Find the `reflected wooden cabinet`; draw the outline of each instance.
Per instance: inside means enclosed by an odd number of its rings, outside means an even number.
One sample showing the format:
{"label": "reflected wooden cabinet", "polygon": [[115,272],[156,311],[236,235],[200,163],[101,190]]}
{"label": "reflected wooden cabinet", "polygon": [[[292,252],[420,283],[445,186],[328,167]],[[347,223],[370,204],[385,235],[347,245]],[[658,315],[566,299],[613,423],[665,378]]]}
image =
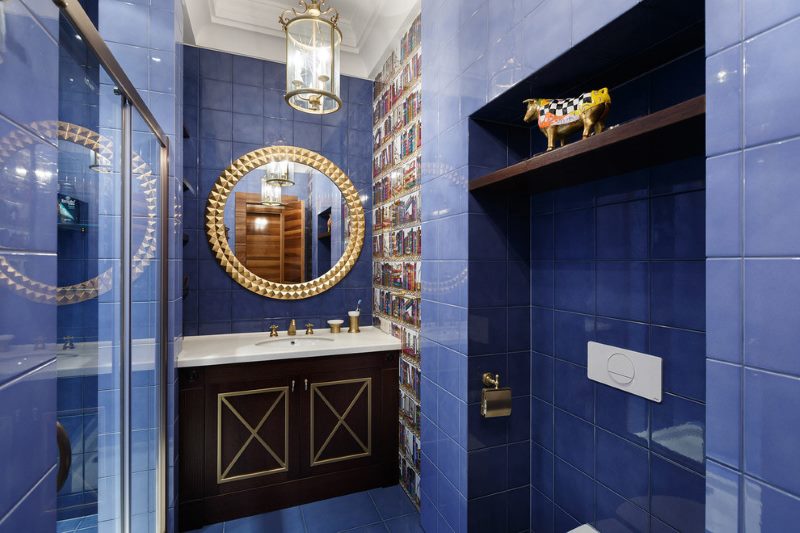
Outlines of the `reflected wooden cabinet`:
{"label": "reflected wooden cabinet", "polygon": [[196,529],[205,525],[395,483],[398,475],[397,448],[398,415],[397,352],[377,353],[180,369],[179,463],[180,530]]}

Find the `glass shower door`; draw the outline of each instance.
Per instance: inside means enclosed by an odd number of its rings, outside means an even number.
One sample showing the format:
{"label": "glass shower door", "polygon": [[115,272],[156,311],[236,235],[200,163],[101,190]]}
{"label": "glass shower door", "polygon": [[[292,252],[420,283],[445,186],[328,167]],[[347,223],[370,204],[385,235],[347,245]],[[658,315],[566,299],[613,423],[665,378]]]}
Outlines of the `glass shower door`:
{"label": "glass shower door", "polygon": [[[97,42],[87,47],[93,28],[77,27],[61,16],[61,52],[59,64],[59,189],[58,274],[65,296],[58,306],[58,333],[61,344],[58,354],[58,411],[62,456],[58,465],[65,471],[63,484],[59,484],[56,513],[60,532],[95,526],[101,531],[128,533],[164,530],[164,457],[162,365],[163,243],[160,226],[162,187],[167,154],[163,134],[144,118],[148,113],[106,49],[96,54]],[[81,9],[72,3],[67,11]]]}
{"label": "glass shower door", "polygon": [[115,523],[120,517],[119,495],[122,436],[121,415],[123,391],[121,382],[122,334],[123,211],[121,185],[125,157],[122,130],[123,99],[116,90],[112,78],[69,21],[61,16],[59,32],[59,119],[54,125],[58,140],[57,197],[53,199],[57,215],[57,368],[57,417],[60,424],[60,450],[56,516],[61,530],[90,527],[98,522],[105,525]]}
{"label": "glass shower door", "polygon": [[161,144],[136,109],[132,108],[131,169],[130,197],[131,201],[131,243],[141,243],[132,255],[130,316],[131,330],[131,465],[131,486],[130,499],[131,531],[156,531],[156,504],[160,415],[156,407],[159,403],[160,381],[159,369],[160,353],[160,290],[161,252],[157,238],[160,234],[161,170],[160,166]]}

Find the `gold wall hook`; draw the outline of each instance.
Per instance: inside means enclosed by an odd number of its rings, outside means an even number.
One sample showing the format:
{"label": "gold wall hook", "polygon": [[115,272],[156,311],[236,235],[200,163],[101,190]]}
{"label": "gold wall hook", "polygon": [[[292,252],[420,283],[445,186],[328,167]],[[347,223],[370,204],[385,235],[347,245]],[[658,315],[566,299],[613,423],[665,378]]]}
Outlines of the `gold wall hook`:
{"label": "gold wall hook", "polygon": [[500,385],[500,374],[493,374],[490,372],[485,372],[482,377],[482,381],[484,386],[493,388],[498,389]]}

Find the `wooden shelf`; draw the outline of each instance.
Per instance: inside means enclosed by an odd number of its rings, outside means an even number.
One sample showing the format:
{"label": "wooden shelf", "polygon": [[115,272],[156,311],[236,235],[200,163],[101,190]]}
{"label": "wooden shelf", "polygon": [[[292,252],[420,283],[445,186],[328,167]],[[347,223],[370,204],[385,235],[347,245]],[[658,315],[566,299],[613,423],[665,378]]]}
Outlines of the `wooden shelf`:
{"label": "wooden shelf", "polygon": [[699,96],[609,129],[599,134],[535,156],[519,163],[472,180],[468,183],[470,191],[487,190],[501,190],[532,193],[573,185],[628,172],[649,166],[701,154],[705,149],[705,96]]}

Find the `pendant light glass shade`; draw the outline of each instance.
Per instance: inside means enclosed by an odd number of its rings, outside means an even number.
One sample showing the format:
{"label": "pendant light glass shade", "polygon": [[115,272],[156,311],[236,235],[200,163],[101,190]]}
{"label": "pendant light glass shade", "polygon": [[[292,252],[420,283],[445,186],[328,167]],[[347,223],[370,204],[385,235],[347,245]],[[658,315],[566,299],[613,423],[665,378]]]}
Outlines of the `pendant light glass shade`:
{"label": "pendant light glass shade", "polygon": [[329,114],[338,111],[343,103],[340,97],[340,51],[342,35],[337,25],[339,14],[332,8],[326,8],[325,0],[299,1],[304,10],[298,13],[294,8],[281,14],[280,20],[286,35],[286,102],[295,109],[312,114]]}
{"label": "pendant light glass shade", "polygon": [[282,201],[282,194],[280,185],[270,183],[267,175],[262,177],[261,186],[261,201],[262,205],[272,207],[284,207],[285,204]]}
{"label": "pendant light glass shade", "polygon": [[282,200],[282,188],[295,185],[294,176],[294,164],[288,161],[275,161],[266,165],[265,173],[261,181],[261,204],[273,207],[282,207],[286,205]]}
{"label": "pendant light glass shade", "polygon": [[276,161],[266,164],[266,173],[265,175],[270,183],[276,185],[283,187],[293,186],[295,184],[294,177],[294,164],[288,161]]}

